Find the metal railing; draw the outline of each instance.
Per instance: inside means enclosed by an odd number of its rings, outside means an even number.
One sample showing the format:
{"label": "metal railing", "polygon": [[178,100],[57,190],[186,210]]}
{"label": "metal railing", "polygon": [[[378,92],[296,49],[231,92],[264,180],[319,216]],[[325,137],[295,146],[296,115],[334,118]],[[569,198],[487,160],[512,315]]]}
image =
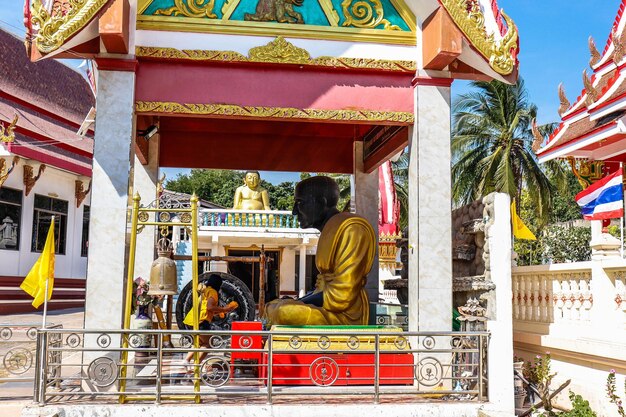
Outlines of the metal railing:
{"label": "metal railing", "polygon": [[201,226],[210,227],[228,227],[245,228],[258,227],[288,229],[299,229],[299,224],[297,218],[289,211],[282,211],[274,210],[270,211],[260,210],[245,210],[223,209],[202,209],[200,212]]}
{"label": "metal railing", "polygon": [[[385,395],[406,395],[426,401],[432,398],[469,401],[483,401],[487,399],[487,351],[489,332],[447,332],[413,333],[383,328],[372,331],[352,331],[348,328],[331,330],[265,331],[171,331],[119,330],[103,331],[48,329],[38,331],[36,377],[34,400],[41,405],[81,401],[152,402],[209,402],[218,397],[272,403],[279,395],[282,399],[307,397],[314,401],[321,396],[369,395],[376,404]],[[181,359],[189,352],[208,355],[187,366]],[[193,341],[196,336],[204,338],[206,347],[193,349]]]}
{"label": "metal railing", "polygon": [[[37,340],[37,332],[42,324],[26,323],[22,325],[8,324],[0,324],[0,383],[16,383],[33,382],[35,379],[35,351]],[[61,347],[60,333],[50,338],[49,345],[53,347]],[[62,325],[49,325],[49,329],[61,329]],[[51,368],[51,373],[58,373],[58,369]],[[57,357],[51,358],[52,362],[60,361]]]}

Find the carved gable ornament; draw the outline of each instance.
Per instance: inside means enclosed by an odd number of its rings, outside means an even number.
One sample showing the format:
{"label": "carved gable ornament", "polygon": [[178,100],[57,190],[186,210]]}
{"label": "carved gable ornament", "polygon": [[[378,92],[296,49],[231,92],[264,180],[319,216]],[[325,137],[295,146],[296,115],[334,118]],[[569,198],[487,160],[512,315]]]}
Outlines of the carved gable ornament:
{"label": "carved gable ornament", "polygon": [[139,0],[137,23],[139,29],[178,31],[192,31],[274,36],[278,35],[317,39],[333,39],[382,43],[407,44],[416,44],[416,30],[415,17],[410,11],[403,0]]}

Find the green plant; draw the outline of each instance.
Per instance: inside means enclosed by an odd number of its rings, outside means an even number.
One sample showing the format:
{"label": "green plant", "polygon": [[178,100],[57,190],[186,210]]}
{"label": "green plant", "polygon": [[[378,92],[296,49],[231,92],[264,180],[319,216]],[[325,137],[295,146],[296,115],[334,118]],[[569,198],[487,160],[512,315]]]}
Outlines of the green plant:
{"label": "green plant", "polygon": [[[616,384],[616,379],[615,370],[611,369],[609,374],[607,378],[606,388],[610,403],[615,404],[618,412],[621,417],[626,417],[626,412],[622,404],[622,400],[620,396],[615,392],[617,391]],[[624,388],[626,394],[626,380]]]}
{"label": "green plant", "polygon": [[576,394],[570,390],[569,394],[569,398],[572,404],[572,409],[566,412],[560,413],[559,416],[564,417],[597,417],[597,415],[591,408],[588,401],[584,399],[581,395]]}

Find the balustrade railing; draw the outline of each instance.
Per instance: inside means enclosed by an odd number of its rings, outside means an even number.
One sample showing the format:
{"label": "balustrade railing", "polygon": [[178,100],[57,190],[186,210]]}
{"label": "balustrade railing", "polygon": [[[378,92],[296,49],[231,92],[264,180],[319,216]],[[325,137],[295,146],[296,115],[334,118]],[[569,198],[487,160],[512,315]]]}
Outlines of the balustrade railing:
{"label": "balustrade railing", "polygon": [[549,323],[564,321],[573,321],[584,322],[590,320],[590,312],[594,300],[591,285],[591,267],[587,269],[575,270],[570,271],[564,270],[551,271],[547,270],[539,271],[532,271],[513,274],[513,316],[515,320]]}
{"label": "balustrade railing", "polygon": [[255,227],[289,229],[299,228],[299,223],[296,217],[289,211],[242,210],[226,209],[203,209],[200,214],[202,226],[215,227],[225,227],[248,228]]}
{"label": "balustrade railing", "polygon": [[[59,404],[83,401],[147,402],[211,402],[219,394],[220,398],[242,398],[243,404],[258,401],[272,403],[275,396],[301,403],[319,401],[319,396],[369,396],[375,403],[384,395],[409,395],[413,398],[482,401],[487,399],[487,351],[489,332],[402,332],[397,329],[381,328],[374,331],[352,331],[347,328],[332,332],[316,330],[280,331],[204,331],[122,330],[103,331],[48,329],[39,331],[37,341],[37,369],[34,400],[42,406],[52,402]],[[209,346],[194,349],[194,337],[204,334]],[[188,352],[198,352],[198,358],[189,365],[181,361]]]}

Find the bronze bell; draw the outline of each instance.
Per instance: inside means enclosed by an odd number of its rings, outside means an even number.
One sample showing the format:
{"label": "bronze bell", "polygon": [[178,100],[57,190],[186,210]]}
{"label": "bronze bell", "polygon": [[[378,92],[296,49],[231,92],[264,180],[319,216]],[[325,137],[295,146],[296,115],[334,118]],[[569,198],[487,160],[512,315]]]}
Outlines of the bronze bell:
{"label": "bronze bell", "polygon": [[158,258],[152,264],[150,272],[150,282],[149,295],[174,295],[178,293],[176,265],[175,261],[171,258],[173,250],[172,242],[168,238],[163,238],[158,241],[157,248]]}

